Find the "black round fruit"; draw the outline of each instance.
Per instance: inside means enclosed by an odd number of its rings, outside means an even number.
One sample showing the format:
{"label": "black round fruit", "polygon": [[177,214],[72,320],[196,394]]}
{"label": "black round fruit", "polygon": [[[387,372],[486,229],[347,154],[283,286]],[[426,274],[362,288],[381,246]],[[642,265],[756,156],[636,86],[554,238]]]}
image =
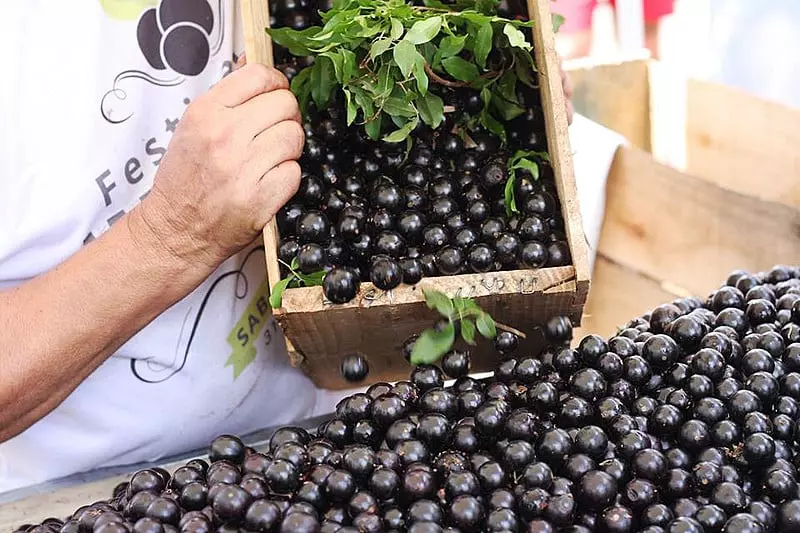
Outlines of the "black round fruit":
{"label": "black round fruit", "polygon": [[461,272],[464,267],[464,256],[462,251],[460,248],[452,246],[445,246],[436,253],[435,256],[436,266],[439,272],[444,275],[455,275]]}
{"label": "black round fruit", "polygon": [[343,358],[340,365],[341,374],[347,382],[359,382],[364,380],[367,376],[369,372],[369,366],[366,357],[360,354],[352,354]]}
{"label": "black round fruit", "polygon": [[379,257],[373,261],[370,270],[370,279],[377,288],[383,290],[390,290],[399,286],[402,281],[402,271],[400,266],[397,261],[388,257]]}
{"label": "black round fruit", "polygon": [[352,269],[345,267],[335,267],[326,273],[323,279],[323,295],[330,301],[335,304],[343,304],[352,300],[358,292],[360,285],[360,281]]}

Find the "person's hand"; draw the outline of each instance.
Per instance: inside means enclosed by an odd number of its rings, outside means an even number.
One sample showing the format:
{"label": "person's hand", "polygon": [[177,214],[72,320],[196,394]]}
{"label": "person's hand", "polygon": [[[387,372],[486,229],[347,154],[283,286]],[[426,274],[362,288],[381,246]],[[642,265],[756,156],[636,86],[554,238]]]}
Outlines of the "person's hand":
{"label": "person's hand", "polygon": [[571,100],[573,96],[573,89],[569,79],[569,77],[563,67],[563,60],[559,54],[559,67],[563,90],[565,98],[566,111],[569,125],[572,123],[574,114],[574,108]]}
{"label": "person's hand", "polygon": [[191,263],[199,261],[211,269],[255,240],[271,218],[295,194],[300,182],[300,167],[296,160],[302,155],[304,136],[297,100],[288,89],[288,80],[278,71],[255,63],[238,68],[219,82],[208,92],[195,100],[186,110],[159,166],[151,192],[141,203],[137,214],[150,234],[147,238],[157,240],[172,254]]}

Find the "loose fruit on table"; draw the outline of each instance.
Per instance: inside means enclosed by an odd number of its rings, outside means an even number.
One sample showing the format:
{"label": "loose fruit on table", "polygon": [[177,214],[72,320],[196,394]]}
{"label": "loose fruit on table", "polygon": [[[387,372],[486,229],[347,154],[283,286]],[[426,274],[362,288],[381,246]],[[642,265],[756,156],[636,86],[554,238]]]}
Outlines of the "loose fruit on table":
{"label": "loose fruit on table", "polygon": [[210,444],[208,458],[191,461],[170,474],[161,469],[142,469],[114,490],[110,499],[80,507],[72,515],[20,527],[17,531],[56,532],[194,532],[217,531],[291,532],[525,532],[760,533],[800,531],[800,486],[797,481],[800,447],[800,267],[779,266],[762,273],[735,272],[705,299],[684,298],[663,304],[626,324],[609,340],[593,334],[572,342],[572,326],[565,317],[553,317],[541,328],[548,345],[539,353],[522,352],[510,335],[497,336],[498,362],[492,376],[481,380],[468,375],[469,353],[457,348],[443,357],[442,366],[416,365],[407,381],[375,384],[340,401],[332,418],[312,432],[289,426],[274,432],[265,450],[250,449],[235,436],[221,435]]}

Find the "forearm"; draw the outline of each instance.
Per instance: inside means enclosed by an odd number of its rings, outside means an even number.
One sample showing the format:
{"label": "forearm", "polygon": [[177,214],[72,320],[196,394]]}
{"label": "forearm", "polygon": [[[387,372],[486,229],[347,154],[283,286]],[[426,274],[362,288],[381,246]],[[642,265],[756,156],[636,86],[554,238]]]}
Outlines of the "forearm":
{"label": "forearm", "polygon": [[116,224],[99,239],[89,244],[56,268],[14,289],[0,293],[0,442],[21,432],[51,411],[118,348],[161,313],[193,290],[209,274],[211,266],[194,262],[150,235],[150,230],[139,210],[134,210]]}

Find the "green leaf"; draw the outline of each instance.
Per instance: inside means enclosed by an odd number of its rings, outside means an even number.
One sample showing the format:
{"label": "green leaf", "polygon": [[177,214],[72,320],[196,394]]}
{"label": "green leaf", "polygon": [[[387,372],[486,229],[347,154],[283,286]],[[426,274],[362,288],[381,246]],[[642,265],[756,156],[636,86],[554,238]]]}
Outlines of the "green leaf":
{"label": "green leaf", "polygon": [[395,81],[391,67],[387,63],[378,71],[378,81],[375,87],[375,97],[380,103],[377,105],[382,105],[382,103],[392,92],[395,86]]}
{"label": "green leaf", "polygon": [[523,107],[515,103],[509,101],[504,98],[497,96],[493,98],[492,103],[494,107],[500,114],[504,121],[508,122],[521,115],[526,111]]}
{"label": "green leaf", "polygon": [[525,50],[531,50],[531,45],[527,41],[525,35],[518,29],[511,24],[508,23],[504,25],[503,32],[508,38],[510,45]]}
{"label": "green leaf", "polygon": [[415,45],[426,43],[432,40],[440,31],[442,24],[442,16],[434,16],[429,18],[417,21],[412,26],[403,39]]}
{"label": "green leaf", "polygon": [[483,108],[484,110],[488,109],[491,102],[492,96],[491,91],[487,88],[483,88],[480,92],[480,96],[482,101],[484,105]]}
{"label": "green leaf", "polygon": [[532,88],[536,87],[536,82],[533,76],[534,70],[530,68],[527,62],[521,60],[517,55],[526,55],[520,52],[519,54],[515,54],[515,72],[519,81]]}
{"label": "green leaf", "polygon": [[414,117],[403,126],[397,130],[388,135],[383,138],[383,141],[391,143],[396,143],[404,141],[416,127],[418,123],[418,118]]}
{"label": "green leaf", "polygon": [[441,59],[457,55],[464,47],[466,40],[466,36],[445,36],[440,42],[438,52],[440,61]]}
{"label": "green leaf", "polygon": [[321,270],[308,275],[302,274],[298,274],[299,277],[306,286],[320,286],[326,273],[324,270]]}
{"label": "green leaf", "polygon": [[291,274],[285,278],[278,281],[273,288],[271,293],[269,299],[270,306],[274,309],[279,309],[282,305],[282,297],[283,293],[288,286],[290,282],[295,278]]}
{"label": "green leaf", "polygon": [[380,136],[382,125],[382,115],[379,115],[375,118],[366,122],[365,126],[365,130],[370,138],[373,140],[377,140]]}
{"label": "green leaf", "polygon": [[408,78],[412,71],[415,62],[419,54],[413,44],[406,40],[402,40],[395,45],[393,51],[393,57],[405,79]]}
{"label": "green leaf", "polygon": [[318,108],[322,109],[326,107],[330,99],[332,91],[335,85],[336,78],[332,61],[326,57],[319,57],[313,66],[310,80],[312,97]]}
{"label": "green leaf", "polygon": [[374,109],[373,102],[370,96],[364,90],[359,87],[352,87],[351,89],[354,95],[356,103],[363,111],[365,120],[369,119],[374,113]]}
{"label": "green leaf", "polygon": [[565,21],[565,19],[562,15],[553,13],[552,15],[553,25],[553,33],[557,33]]}
{"label": "green leaf", "polygon": [[420,95],[424,97],[428,93],[429,79],[424,67],[426,61],[420,55],[415,62],[412,70],[416,83]]}
{"label": "green leaf", "polygon": [[341,85],[344,81],[343,74],[343,66],[344,58],[340,50],[335,52],[326,52],[320,55],[329,59],[333,66],[336,79]]}
{"label": "green leaf", "polygon": [[385,52],[391,47],[392,43],[391,39],[383,38],[384,39],[379,39],[373,42],[372,46],[370,48],[369,56],[372,61],[377,57],[381,55]]}
{"label": "green leaf", "polygon": [[444,121],[444,107],[442,99],[434,93],[428,92],[424,97],[417,100],[417,105],[421,118],[426,124],[435,129]]}
{"label": "green leaf", "polygon": [[453,56],[442,60],[442,64],[446,72],[451,76],[457,80],[465,82],[469,82],[477,78],[479,74],[477,66],[473,63],[471,63],[458,56]]}
{"label": "green leaf", "polygon": [[310,83],[312,71],[312,67],[302,69],[292,80],[290,86],[293,93],[297,98],[302,112],[306,111],[311,95],[311,87]]}
{"label": "green leaf", "polygon": [[448,318],[452,316],[455,310],[453,303],[444,293],[432,290],[424,291],[427,308],[434,309],[443,316]]}
{"label": "green leaf", "polygon": [[418,115],[411,102],[404,100],[395,96],[392,96],[388,98],[387,97],[382,110],[392,116],[409,117],[414,117]]}
{"label": "green leaf", "polygon": [[345,88],[343,91],[345,95],[347,116],[346,114],[346,122],[348,126],[352,125],[356,117],[358,108],[354,98],[349,90]]}
{"label": "green leaf", "polygon": [[474,45],[474,52],[475,58],[481,68],[486,68],[486,61],[492,48],[492,42],[493,32],[491,24],[488,21],[479,26]]}
{"label": "green leaf", "polygon": [[452,299],[456,311],[460,311],[463,313],[471,312],[474,311],[483,312],[474,300],[470,298],[457,297]]}
{"label": "green leaf", "polygon": [[487,113],[481,115],[480,120],[481,125],[502,139],[505,144],[506,141],[506,133],[504,128],[502,124],[489,114]]}
{"label": "green leaf", "polygon": [[431,364],[436,362],[452,348],[455,340],[455,329],[453,323],[448,323],[440,332],[430,329],[425,330],[415,342],[410,359],[411,365],[427,364]]}
{"label": "green leaf", "polygon": [[309,28],[305,30],[297,31],[286,27],[284,28],[268,28],[266,31],[274,42],[288,49],[291,54],[298,56],[306,56],[311,54],[310,47],[317,45],[311,38],[320,32],[320,28],[316,27]]}
{"label": "green leaf", "polygon": [[461,319],[460,322],[461,335],[465,342],[472,345],[476,345],[475,344],[476,327],[474,323],[471,319]]}
{"label": "green leaf", "polygon": [[299,259],[296,257],[294,257],[291,262],[290,265],[290,270],[297,270],[299,267]]}
{"label": "green leaf", "polygon": [[341,52],[343,56],[342,73],[342,77],[345,83],[349,82],[352,78],[354,74],[357,70],[356,59],[356,55],[351,51],[345,49]]}
{"label": "green leaf", "polygon": [[515,163],[511,168],[514,169],[523,169],[527,170],[531,173],[533,180],[538,180],[540,174],[539,169],[539,165],[535,162],[531,160],[526,158],[522,158]]}
{"label": "green leaf", "polygon": [[391,25],[390,36],[392,40],[398,40],[403,34],[404,28],[401,22],[395,18],[391,18]]}
{"label": "green leaf", "polygon": [[481,335],[489,339],[493,339],[497,334],[495,322],[491,316],[486,313],[484,313],[477,317],[476,324],[477,328]]}
{"label": "green leaf", "polygon": [[434,57],[438,49],[432,42],[428,42],[423,44],[418,47],[418,51],[422,56],[429,64],[434,61]]}
{"label": "green leaf", "polygon": [[504,202],[506,211],[506,215],[509,217],[514,214],[519,212],[516,205],[515,196],[515,175],[512,174],[506,182],[504,192]]}
{"label": "green leaf", "polygon": [[514,72],[506,71],[499,79],[496,84],[498,92],[502,97],[512,103],[519,104],[519,101],[516,89],[518,79]]}

